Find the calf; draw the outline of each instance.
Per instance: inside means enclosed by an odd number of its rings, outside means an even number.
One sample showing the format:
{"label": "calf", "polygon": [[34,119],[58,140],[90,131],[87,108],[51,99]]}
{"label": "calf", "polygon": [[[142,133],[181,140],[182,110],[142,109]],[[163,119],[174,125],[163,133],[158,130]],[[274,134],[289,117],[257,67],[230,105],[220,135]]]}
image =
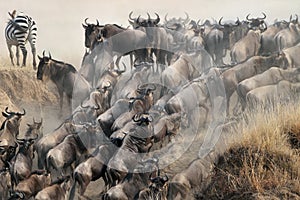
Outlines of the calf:
{"label": "calf", "polygon": [[35,196],[37,193],[46,187],[50,185],[51,181],[50,175],[44,171],[35,171],[31,173],[31,174],[28,178],[24,180],[19,183],[11,194],[11,196],[9,199],[9,200],[18,199],[28,199]]}
{"label": "calf", "polygon": [[69,191],[70,186],[70,182],[69,177],[65,177],[67,178],[63,178],[51,183],[51,185],[45,188],[36,194],[38,195],[35,196],[35,200],[65,200],[68,189]]}

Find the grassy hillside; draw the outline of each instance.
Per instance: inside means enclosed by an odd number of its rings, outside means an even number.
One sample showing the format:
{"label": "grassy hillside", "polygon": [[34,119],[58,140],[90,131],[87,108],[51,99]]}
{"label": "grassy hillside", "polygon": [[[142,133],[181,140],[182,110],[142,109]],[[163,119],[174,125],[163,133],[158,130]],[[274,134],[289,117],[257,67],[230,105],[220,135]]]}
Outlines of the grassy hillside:
{"label": "grassy hillside", "polygon": [[195,196],[199,199],[296,199],[300,199],[300,105],[299,101],[288,102],[288,103],[271,106],[266,111],[259,106],[256,110],[249,111],[243,116],[243,120],[238,125],[234,138],[232,138],[227,150],[217,158],[211,179],[212,181],[205,191],[197,191]]}

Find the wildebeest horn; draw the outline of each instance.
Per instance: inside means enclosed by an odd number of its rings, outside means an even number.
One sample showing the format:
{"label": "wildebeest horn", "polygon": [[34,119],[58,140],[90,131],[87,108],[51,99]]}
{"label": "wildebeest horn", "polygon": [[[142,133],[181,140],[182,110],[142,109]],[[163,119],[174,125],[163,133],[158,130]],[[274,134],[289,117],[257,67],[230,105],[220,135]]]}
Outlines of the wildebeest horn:
{"label": "wildebeest horn", "polygon": [[132,118],[133,121],[136,122],[140,122],[141,121],[140,114],[135,114]]}
{"label": "wildebeest horn", "polygon": [[167,18],[168,13],[166,14],[164,20],[165,18],[165,22],[168,22],[169,20]]}
{"label": "wildebeest horn", "polygon": [[148,19],[149,21],[151,18],[149,13],[147,11]]}
{"label": "wildebeest horn", "polygon": [[198,27],[200,22],[201,22],[201,19],[199,19],[196,24],[197,28]]}
{"label": "wildebeest horn", "polygon": [[83,106],[83,102],[82,101],[80,106],[85,109],[86,108],[90,107],[88,106]]}
{"label": "wildebeest horn", "polygon": [[187,12],[185,12],[186,18],[184,21],[184,24],[187,24],[190,20],[189,16]]}
{"label": "wildebeest horn", "polygon": [[139,23],[140,15],[139,15],[136,21],[139,25]]}
{"label": "wildebeest horn", "polygon": [[100,25],[98,19],[96,19],[97,24],[95,25],[99,26]]}
{"label": "wildebeest horn", "polygon": [[298,23],[298,16],[299,15],[295,14],[296,18],[296,22]]}
{"label": "wildebeest horn", "polygon": [[260,20],[266,19],[266,15],[263,11],[262,14],[265,15],[261,18],[256,18],[258,19],[262,19]]}
{"label": "wildebeest horn", "polygon": [[8,107],[6,107],[5,110],[6,113],[9,114],[13,114],[13,112],[8,111]]}
{"label": "wildebeest horn", "polygon": [[134,20],[136,19],[132,18],[133,11],[132,10],[129,14],[129,19]]}
{"label": "wildebeest horn", "polygon": [[51,57],[51,53],[49,51],[49,59],[53,59]]}
{"label": "wildebeest horn", "polygon": [[45,57],[45,49],[43,52],[43,57]]}
{"label": "wildebeest horn", "polygon": [[155,19],[155,24],[158,24],[160,22],[160,18],[158,14],[156,12],[155,14],[157,17],[156,21]]}
{"label": "wildebeest horn", "polygon": [[91,25],[87,22],[88,18],[87,18],[86,17],[84,21],[86,25]]}
{"label": "wildebeest horn", "polygon": [[252,21],[253,19],[252,17],[250,20],[249,15],[250,17],[250,12],[246,17],[246,18],[248,21]]}
{"label": "wildebeest horn", "polygon": [[224,24],[222,24],[222,20],[223,18],[222,16],[219,20],[219,25],[224,26]]}
{"label": "wildebeest horn", "polygon": [[123,70],[114,70],[119,74],[121,74],[125,72],[127,68],[126,67],[125,63],[123,61],[122,64],[124,68]]}
{"label": "wildebeest horn", "polygon": [[240,21],[238,17],[237,18],[237,19],[235,23],[236,25],[234,26],[238,26],[240,23]]}
{"label": "wildebeest horn", "polygon": [[164,175],[163,179],[166,183],[169,179],[167,175],[165,173],[165,177]]}
{"label": "wildebeest horn", "polygon": [[139,85],[137,89],[140,90],[146,89],[152,91],[154,91],[156,88],[157,87],[153,84],[149,83],[147,84]]}

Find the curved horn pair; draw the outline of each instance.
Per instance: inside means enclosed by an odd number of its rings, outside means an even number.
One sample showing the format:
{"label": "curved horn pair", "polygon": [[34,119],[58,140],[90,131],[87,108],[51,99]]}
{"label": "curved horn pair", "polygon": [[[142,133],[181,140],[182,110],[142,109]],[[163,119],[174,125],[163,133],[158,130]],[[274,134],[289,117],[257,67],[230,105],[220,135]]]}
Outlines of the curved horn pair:
{"label": "curved horn pair", "polygon": [[146,89],[152,91],[153,91],[157,88],[156,87],[154,84],[150,83],[147,84],[139,85],[137,89],[140,90]]}
{"label": "curved horn pair", "polygon": [[24,116],[26,113],[25,109],[23,107],[23,113],[18,113],[20,112],[15,113],[15,112],[8,111],[8,107],[6,107],[5,110],[6,113],[9,114],[16,114],[22,116]]}
{"label": "curved horn pair", "polygon": [[[153,22],[156,24],[158,24],[160,22],[160,18],[158,14],[156,13],[155,12],[156,17],[157,17],[155,21]],[[151,20],[151,17],[149,13],[147,12],[148,17],[148,21]]]}
{"label": "curved horn pair", "polygon": [[[84,21],[86,25],[92,25],[87,22],[88,18],[87,19],[86,17]],[[98,19],[96,19],[97,24],[95,25],[99,26],[100,25]]]}
{"label": "curved horn pair", "polygon": [[[254,18],[249,19],[251,18],[249,18],[250,14],[249,13],[246,17],[246,18],[248,21],[252,21],[256,19]],[[266,14],[263,12],[262,11],[263,17],[261,18],[256,18],[261,20],[266,19]]]}

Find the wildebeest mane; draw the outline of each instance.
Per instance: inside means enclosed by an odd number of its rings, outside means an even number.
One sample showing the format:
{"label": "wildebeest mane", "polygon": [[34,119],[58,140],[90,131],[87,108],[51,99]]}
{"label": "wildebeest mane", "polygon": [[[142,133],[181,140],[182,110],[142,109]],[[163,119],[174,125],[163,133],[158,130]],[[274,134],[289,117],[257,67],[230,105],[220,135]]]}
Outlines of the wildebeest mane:
{"label": "wildebeest mane", "polygon": [[121,25],[114,24],[112,24],[118,28],[123,29],[121,30],[126,30],[128,29],[120,26]]}
{"label": "wildebeest mane", "polygon": [[60,65],[67,66],[63,68],[66,69],[70,72],[75,73],[77,72],[76,68],[72,65],[64,62],[53,59],[50,59],[55,63]]}

